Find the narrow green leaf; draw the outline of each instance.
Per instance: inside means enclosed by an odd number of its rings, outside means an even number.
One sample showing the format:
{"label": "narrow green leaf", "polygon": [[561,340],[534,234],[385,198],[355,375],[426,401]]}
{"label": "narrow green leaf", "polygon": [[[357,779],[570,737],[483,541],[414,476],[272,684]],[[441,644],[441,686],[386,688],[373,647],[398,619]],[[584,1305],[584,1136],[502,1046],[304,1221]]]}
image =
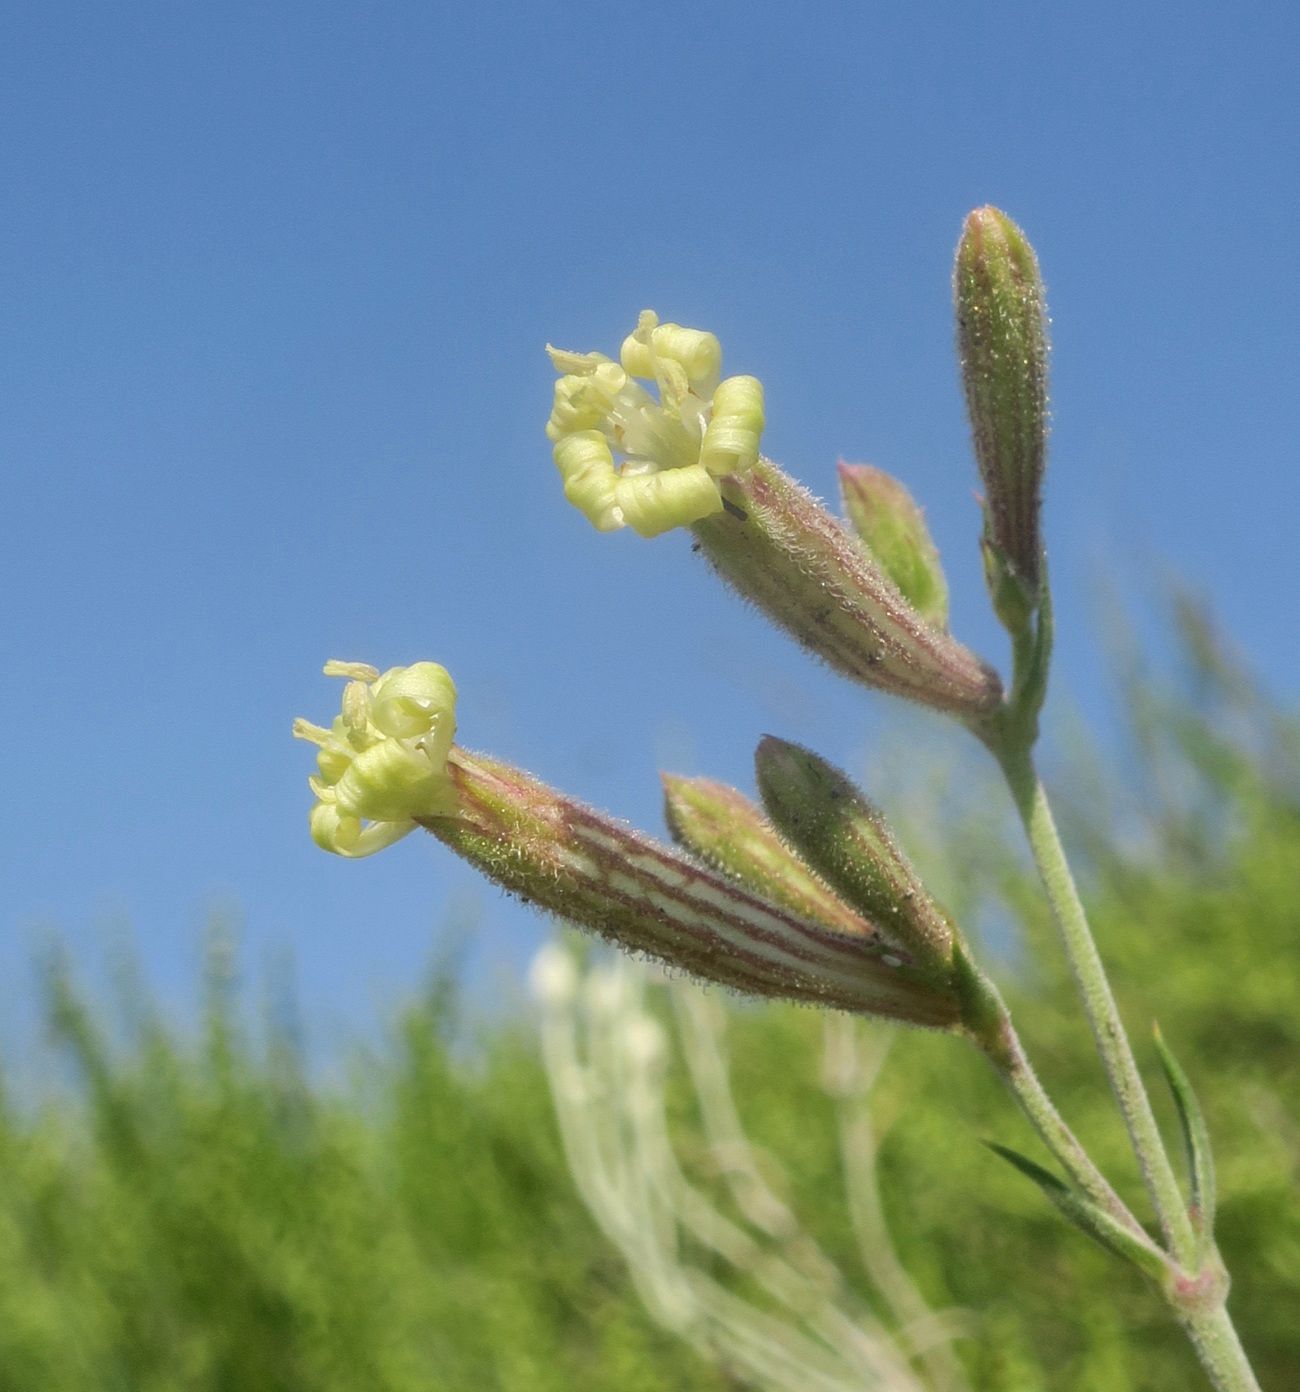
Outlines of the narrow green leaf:
{"label": "narrow green leaf", "polygon": [[1137,1236],[1088,1199],[1069,1187],[1049,1171],[1015,1150],[987,1140],[985,1145],[1036,1184],[1049,1200],[1068,1221],[1091,1237],[1102,1246],[1131,1264],[1159,1283],[1168,1278],[1169,1260],[1150,1239]]}
{"label": "narrow green leaf", "polygon": [[1213,1238],[1216,1204],[1216,1186],[1214,1165],[1208,1129],[1194,1091],[1185,1073],[1177,1061],[1156,1024],[1153,1028],[1154,1041],[1163,1070],[1175,1102],[1187,1155],[1191,1189],[1189,1216],[1199,1236],[1207,1243]]}

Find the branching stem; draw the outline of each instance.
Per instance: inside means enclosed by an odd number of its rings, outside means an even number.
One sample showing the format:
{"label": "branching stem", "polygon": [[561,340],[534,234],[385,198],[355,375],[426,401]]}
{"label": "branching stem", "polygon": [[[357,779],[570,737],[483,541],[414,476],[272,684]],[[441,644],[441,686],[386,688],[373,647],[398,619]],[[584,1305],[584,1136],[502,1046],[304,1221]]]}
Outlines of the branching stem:
{"label": "branching stem", "polygon": [[985,1050],[994,1066],[1014,1095],[1037,1134],[1082,1192],[1145,1243],[1151,1240],[1132,1213],[1101,1172],[1061,1115],[1039,1079],[1015,1030],[1009,1014],[1003,1013],[1001,1032],[1002,1048]]}
{"label": "branching stem", "polygon": [[1019,812],[1092,1030],[1169,1251],[1187,1269],[1192,1269],[1196,1259],[1196,1239],[1183,1199],[1089,925],[1042,785],[1028,755],[1011,752],[1003,756],[1003,767]]}
{"label": "branching stem", "polygon": [[[1001,765],[1020,816],[1104,1066],[1126,1126],[1168,1251],[1178,1268],[1164,1291],[1218,1392],[1259,1392],[1259,1387],[1226,1308],[1228,1280],[1214,1251],[1204,1264],[1195,1233],[1092,933],[1031,751],[1036,735],[1037,711],[1045,686],[1046,651],[1041,645],[1037,654],[1023,641],[1016,644],[1017,673],[1011,705],[989,743]],[[1079,1146],[1039,1087],[1026,1083],[1016,1094],[1054,1153],[1084,1190],[1097,1199],[1095,1171],[1085,1154],[1081,1163],[1070,1145]],[[1054,1143],[1042,1125],[1053,1126],[1053,1117],[1063,1130]]]}

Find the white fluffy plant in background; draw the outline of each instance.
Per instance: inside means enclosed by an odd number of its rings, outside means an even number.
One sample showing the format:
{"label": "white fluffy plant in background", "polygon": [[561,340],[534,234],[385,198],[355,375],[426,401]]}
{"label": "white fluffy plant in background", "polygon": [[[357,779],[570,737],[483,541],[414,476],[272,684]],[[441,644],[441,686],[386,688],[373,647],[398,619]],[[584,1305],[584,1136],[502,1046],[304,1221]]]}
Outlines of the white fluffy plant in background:
{"label": "white fluffy plant in background", "polygon": [[[826,1015],[822,1077],[809,1080],[809,1105],[835,1109],[846,1181],[845,1210],[874,1300],[864,1302],[853,1281],[825,1254],[778,1191],[783,1187],[773,1156],[756,1152],[741,1123],[732,1093],[723,1005],[687,980],[671,980],[628,957],[603,957],[585,966],[559,941],[539,951],[529,975],[540,1008],[543,1055],[565,1152],[578,1190],[601,1231],[619,1250],[645,1307],[657,1321],[747,1384],[773,1392],[964,1392],[968,1385],[950,1343],[970,1322],[929,1308],[902,1268],[885,1222],[877,1188],[870,1092],[888,1051],[889,1035],[840,1013]],[[684,1075],[699,1123],[688,1167],[668,1121],[669,1074],[675,1067]],[[736,1293],[731,1278],[739,1276],[759,1293],[750,1299]]]}
{"label": "white fluffy plant in background", "polygon": [[[716,573],[769,620],[844,678],[942,712],[965,726],[995,758],[1021,820],[1156,1221],[1149,1227],[1097,1167],[1037,1076],[1002,998],[957,925],[931,897],[880,812],[845,775],[803,746],[767,735],[756,747],[757,800],[706,779],[665,778],[669,847],[506,763],[455,744],[455,687],[445,670],[427,661],[381,673],[365,664],[330,662],[325,672],[346,678],[340,712],[327,728],[299,720],[294,733],[319,747],[310,829],[322,848],[347,857],[367,856],[422,827],[511,893],[626,950],[738,992],[939,1030],[981,1050],[1056,1164],[1052,1171],[1001,1143],[991,1148],[1034,1182],[1063,1217],[1155,1285],[1219,1392],[1258,1392],[1228,1310],[1229,1277],[1216,1245],[1214,1168],[1197,1098],[1165,1041],[1155,1042],[1183,1131],[1187,1195],[1167,1152],[1034,763],[1055,633],[1040,513],[1048,436],[1047,311],[1037,259],[1022,231],[1000,210],[982,207],[965,219],[953,276],[960,371],[984,495],[980,548],[985,586],[1012,645],[1008,680],[948,631],[948,584],[920,509],[902,484],[867,466],[841,466],[842,519],[761,452],[765,390],[752,376],[723,376],[719,339],[643,312],[617,355],[550,349],[558,375],[547,432],[565,496],[598,530],[653,537],[683,526]],[[563,1020],[552,1009],[547,1027],[561,1118],[590,1205],[628,1255],[646,1300],[665,1322],[729,1351],[749,1379],[773,1386],[938,1386],[932,1355],[892,1326],[856,1325],[834,1301],[821,1307],[816,1328],[737,1306],[673,1255],[684,1230],[745,1268],[748,1237],[710,1220],[677,1170],[661,1124],[662,1037],[639,1004],[643,988],[621,967],[589,987],[615,1004],[586,1004],[588,1031],[609,1030],[609,1057],[561,1058]],[[619,1069],[626,1089],[616,1111],[579,1113],[567,1088]],[[774,1276],[769,1295],[788,1304],[802,1272],[754,1266]]]}

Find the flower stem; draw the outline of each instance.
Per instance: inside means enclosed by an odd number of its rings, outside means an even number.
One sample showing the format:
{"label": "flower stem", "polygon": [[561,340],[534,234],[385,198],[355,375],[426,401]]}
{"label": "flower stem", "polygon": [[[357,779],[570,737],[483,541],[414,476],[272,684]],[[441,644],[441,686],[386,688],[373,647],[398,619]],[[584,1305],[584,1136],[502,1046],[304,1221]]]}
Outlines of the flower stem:
{"label": "flower stem", "polygon": [[1101,1056],[1169,1251],[1183,1271],[1166,1292],[1208,1375],[1220,1392],[1258,1392],[1258,1385],[1225,1306],[1227,1280],[1222,1276],[1212,1299],[1197,1299],[1196,1288],[1209,1271],[1202,1272],[1197,1240],[1083,907],[1043,787],[1037,775],[1027,741],[1008,739],[995,748],[1019,813]]}
{"label": "flower stem", "polygon": [[1144,1242],[1151,1242],[1138,1221],[1101,1172],[1061,1115],[1036,1074],[1005,1007],[1000,1021],[998,1049],[984,1048],[993,1065],[1015,1097],[1037,1134],[1084,1194]]}
{"label": "flower stem", "polygon": [[1221,1302],[1211,1310],[1195,1314],[1180,1314],[1180,1320],[1196,1350],[1199,1359],[1215,1387],[1222,1392],[1260,1392],[1260,1387],[1225,1304]]}
{"label": "flower stem", "polygon": [[1089,925],[1043,788],[1028,754],[1012,752],[1003,756],[1003,767],[1019,812],[1104,1065],[1127,1128],[1169,1251],[1187,1269],[1194,1269],[1197,1243],[1181,1194]]}

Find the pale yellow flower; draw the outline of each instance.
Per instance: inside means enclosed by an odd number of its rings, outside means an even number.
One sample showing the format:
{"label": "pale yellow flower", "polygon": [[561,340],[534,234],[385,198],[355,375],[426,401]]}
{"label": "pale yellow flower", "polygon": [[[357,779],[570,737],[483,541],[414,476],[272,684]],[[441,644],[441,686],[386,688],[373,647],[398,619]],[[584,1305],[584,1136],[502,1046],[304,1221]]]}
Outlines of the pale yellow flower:
{"label": "pale yellow flower", "polygon": [[[618,364],[600,353],[576,353],[547,347],[559,376],[547,432],[568,499],[602,532],[629,526],[642,535],[651,537],[678,525],[688,525],[723,509],[718,479],[747,472],[757,460],[764,421],[763,387],[755,377],[737,376],[721,380],[721,346],[713,334],[660,321],[651,310],[642,311],[636,330],[623,341]],[[657,396],[642,383],[655,385]]]}
{"label": "pale yellow flower", "polygon": [[446,815],[455,810],[456,794],[446,763],[455,733],[456,688],[446,669],[430,661],[390,669],[382,674],[366,664],[329,661],[324,674],[346,678],[340,712],[328,729],[298,718],[294,723],[293,735],[318,745],[318,774],[308,780],[317,800],[310,814],[311,837],[324,849],[352,858],[369,855],[398,840],[414,828],[416,817]]}

